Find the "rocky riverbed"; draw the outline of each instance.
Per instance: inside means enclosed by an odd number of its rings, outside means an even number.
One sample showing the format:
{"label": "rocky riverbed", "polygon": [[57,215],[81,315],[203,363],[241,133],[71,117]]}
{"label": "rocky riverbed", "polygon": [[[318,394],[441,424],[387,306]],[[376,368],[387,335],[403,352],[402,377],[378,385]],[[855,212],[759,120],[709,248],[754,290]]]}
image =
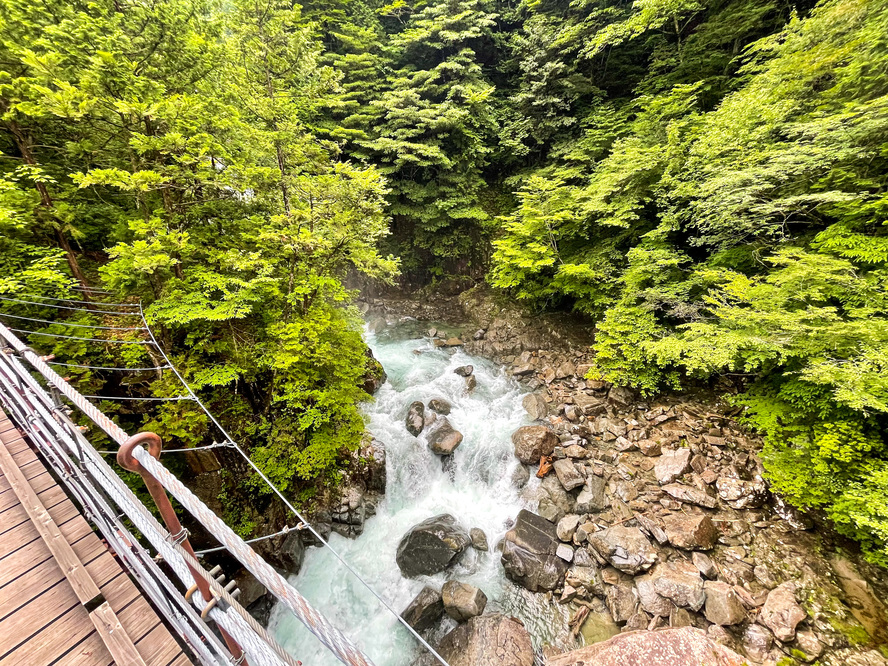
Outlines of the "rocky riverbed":
{"label": "rocky riverbed", "polygon": [[[771,494],[757,453],[761,442],[736,421],[737,414],[715,400],[675,395],[645,401],[628,389],[586,379],[588,340],[581,328],[563,320],[527,317],[476,293],[442,303],[377,301],[366,306],[371,327],[407,316],[464,321],[460,336],[429,331],[430,340],[440,348],[464,348],[498,361],[530,391],[522,401],[532,423],[512,433],[513,453],[524,466],[515,479],[520,484],[532,475],[542,477],[525,495],[529,508],[518,512],[503,540],[489,545],[498,555],[505,574],[516,584],[565,606],[571,618],[556,646],[544,646],[538,657],[558,666],[650,662],[626,660],[627,644],[638,657],[647,634],[662,653],[715,655],[707,663],[732,663],[725,654],[756,664],[887,664],[877,646],[887,644],[884,572],[858,561],[852,549]],[[436,623],[446,614],[461,624],[439,641],[439,649],[451,664],[529,664],[530,641],[525,628],[505,615],[485,611],[483,593],[469,585],[448,590],[426,587],[404,613],[420,629],[434,636]],[[417,562],[444,572],[463,551],[479,547],[468,530],[448,515],[430,517],[403,535],[398,551],[404,576],[424,575]],[[445,459],[460,443],[445,417],[429,403],[417,400],[404,424],[404,428],[443,430],[446,443],[436,453]],[[598,643],[596,650],[565,651],[573,645]],[[629,632],[641,632],[633,644],[621,638]]]}

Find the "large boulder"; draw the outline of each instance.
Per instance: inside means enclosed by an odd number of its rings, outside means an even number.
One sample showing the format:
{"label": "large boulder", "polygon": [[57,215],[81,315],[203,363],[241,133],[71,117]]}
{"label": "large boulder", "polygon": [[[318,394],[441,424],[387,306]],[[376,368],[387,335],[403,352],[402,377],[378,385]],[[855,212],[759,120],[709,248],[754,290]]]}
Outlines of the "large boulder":
{"label": "large boulder", "polygon": [[409,406],[405,422],[406,428],[411,435],[418,436],[423,430],[425,423],[424,415],[425,409],[424,404],[420,401],[415,401]]}
{"label": "large boulder", "polygon": [[512,438],[515,454],[522,463],[529,464],[538,464],[542,456],[548,456],[552,454],[555,448],[559,443],[559,439],[555,432],[543,425],[531,425],[521,427],[513,433]]}
{"label": "large boulder", "polygon": [[661,596],[673,602],[677,607],[690,609],[696,611],[703,607],[705,600],[704,583],[696,567],[690,563],[682,561],[659,564],[652,572],[651,576],[654,581],[654,590]]}
{"label": "large boulder", "polygon": [[428,445],[430,450],[437,455],[451,455],[461,443],[463,439],[463,435],[452,427],[449,421],[445,416],[438,419],[439,424],[428,436]]}
{"label": "large boulder", "polygon": [[608,507],[610,503],[605,494],[606,482],[604,478],[590,473],[587,478],[583,490],[578,494],[574,511],[577,513],[596,513],[602,511]]}
{"label": "large boulder", "polygon": [[602,642],[549,658],[546,666],[688,666],[743,666],[747,661],[735,652],[709,639],[703,631],[692,627],[684,627],[650,631],[634,631],[620,634]]}
{"label": "large boulder", "polygon": [[638,528],[619,525],[588,535],[588,542],[597,552],[603,558],[616,568],[627,573],[634,575],[647,570],[658,560],[658,554],[656,549]]}
{"label": "large boulder", "polygon": [[714,509],[718,507],[718,499],[701,490],[682,484],[673,483],[662,486],[662,490],[675,499],[683,502],[697,505],[705,508]]}
{"label": "large boulder", "polygon": [[[439,644],[437,650],[450,666],[534,666],[534,653],[529,633],[518,620],[498,614],[490,614],[472,618],[446,635]],[[437,664],[431,659],[424,663]]]}
{"label": "large boulder", "polygon": [[441,593],[445,612],[452,618],[461,622],[482,614],[487,603],[487,598],[483,591],[474,586],[456,581],[449,581],[444,584]]}
{"label": "large boulder", "polygon": [[746,610],[732,587],[726,583],[719,581],[707,581],[704,585],[706,597],[704,612],[706,619],[714,624],[722,626],[739,624],[746,619]]}
{"label": "large boulder", "polygon": [[783,642],[791,641],[795,636],[797,625],[806,618],[806,613],[796,601],[793,585],[789,583],[784,583],[768,593],[765,603],[759,615],[758,621],[772,631],[777,639]]}
{"label": "large boulder", "polygon": [[714,547],[718,538],[718,531],[710,517],[703,514],[693,514],[675,513],[663,517],[664,530],[669,541],[674,547],[689,550],[708,550]]}
{"label": "large boulder", "polygon": [[563,458],[554,462],[554,469],[557,477],[566,491],[571,490],[585,484],[585,476],[579,472],[576,466],[570,458]]}
{"label": "large boulder", "polygon": [[672,483],[681,476],[690,470],[691,451],[687,448],[681,448],[674,450],[665,450],[655,463],[654,472],[657,479],[660,484],[668,484]]}
{"label": "large boulder", "polygon": [[541,394],[535,393],[530,393],[525,396],[522,401],[522,405],[532,419],[537,420],[544,419],[548,414],[548,404]]}
{"label": "large boulder", "polygon": [[401,613],[401,617],[415,630],[421,632],[431,627],[440,619],[444,612],[444,606],[441,593],[430,587],[424,587],[405,610]]}
{"label": "large boulder", "polygon": [[501,560],[506,574],[510,579],[531,591],[554,590],[568,567],[567,563],[556,555],[558,543],[555,525],[543,518],[526,510],[521,510],[518,515],[514,527],[507,532],[503,540],[503,549]]}
{"label": "large boulder", "polygon": [[468,546],[472,542],[468,533],[450,514],[443,514],[428,519],[412,527],[401,540],[397,549],[396,562],[403,575],[407,577],[415,577],[421,575],[432,575],[446,569]]}
{"label": "large boulder", "polygon": [[441,415],[449,415],[451,411],[452,407],[450,402],[444,399],[436,398],[429,401],[428,406],[429,410]]}

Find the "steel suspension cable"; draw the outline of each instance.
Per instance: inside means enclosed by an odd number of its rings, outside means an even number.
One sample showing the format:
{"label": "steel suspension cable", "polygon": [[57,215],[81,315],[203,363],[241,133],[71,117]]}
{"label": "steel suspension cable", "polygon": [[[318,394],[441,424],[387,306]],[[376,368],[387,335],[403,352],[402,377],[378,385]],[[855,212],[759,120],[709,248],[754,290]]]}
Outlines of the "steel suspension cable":
{"label": "steel suspension cable", "polygon": [[141,331],[146,330],[142,327],[119,327],[81,324],[64,321],[57,321],[34,318],[26,317],[0,312],[0,316],[21,320],[62,326],[84,328],[104,330],[137,331]]}
{"label": "steel suspension cable", "polygon": [[130,367],[112,367],[85,365],[68,363],[53,361],[46,361],[48,365],[49,365],[96,370],[113,371],[131,371],[135,372],[154,371],[169,369],[169,365],[149,367],[132,368]]}
{"label": "steel suspension cable", "polygon": [[295,507],[271,481],[267,476],[242,449],[200,399],[177,369],[158,342],[144,315],[144,310],[140,307],[142,321],[152,342],[172,371],[208,417],[245,461],[260,477],[294,515],[314,536],[325,547],[331,552],[334,556],[396,619],[403,626],[413,635],[416,640],[444,666],[450,666],[442,656],[372,587],[363,578],[329,543]]}
{"label": "steel suspension cable", "polygon": [[12,302],[12,303],[64,310],[87,312],[94,314],[106,314],[124,316],[138,316],[140,311],[127,312],[100,310],[83,307],[71,307],[54,304],[36,302],[0,296],[0,301]]}
{"label": "steel suspension cable", "polygon": [[47,333],[9,327],[9,330],[20,333],[31,335],[37,335],[56,338],[82,341],[95,342],[118,344],[132,344],[149,345],[153,343],[143,340],[137,341],[113,339],[89,338]]}
{"label": "steel suspension cable", "polygon": [[112,303],[101,301],[82,301],[65,298],[54,297],[37,294],[23,293],[17,293],[16,296],[23,296],[31,298],[38,298],[77,304],[84,304],[89,305],[98,304],[108,306],[121,306],[133,308],[138,308],[138,303]]}

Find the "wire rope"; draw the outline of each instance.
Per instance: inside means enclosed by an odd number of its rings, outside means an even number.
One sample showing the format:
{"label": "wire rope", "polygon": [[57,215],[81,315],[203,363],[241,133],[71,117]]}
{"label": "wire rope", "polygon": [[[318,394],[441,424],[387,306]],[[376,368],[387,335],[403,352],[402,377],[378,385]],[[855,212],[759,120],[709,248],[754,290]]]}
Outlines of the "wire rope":
{"label": "wire rope", "polygon": [[123,316],[139,316],[141,312],[141,307],[139,311],[127,312],[100,310],[82,307],[70,307],[53,304],[30,301],[0,296],[0,301],[5,301],[20,304],[31,305],[41,307],[47,307],[57,309],[88,312],[94,314],[109,314]]}
{"label": "wire rope", "polygon": [[138,308],[138,304],[130,303],[112,303],[97,301],[82,301],[65,298],[54,297],[28,293],[17,293],[16,296],[21,296],[59,301],[80,304],[86,304],[88,305],[97,304],[109,306],[121,306],[133,308]]}
{"label": "wire rope", "polygon": [[151,345],[151,341],[137,341],[113,339],[89,338],[48,333],[8,327],[10,331],[14,331],[20,333],[72,340],[118,344],[132,344]]}
{"label": "wire rope", "polygon": [[0,312],[0,316],[21,320],[63,326],[94,329],[101,330],[136,331],[144,331],[144,327],[119,327],[95,325],[91,325],[72,323],[67,321],[63,322],[48,320],[19,316]]}

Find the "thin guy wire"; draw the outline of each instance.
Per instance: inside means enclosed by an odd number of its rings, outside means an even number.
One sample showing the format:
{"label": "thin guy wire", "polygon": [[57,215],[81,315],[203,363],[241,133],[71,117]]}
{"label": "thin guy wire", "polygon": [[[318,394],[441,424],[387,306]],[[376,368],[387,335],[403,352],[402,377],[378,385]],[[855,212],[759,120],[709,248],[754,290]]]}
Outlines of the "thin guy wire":
{"label": "thin guy wire", "polygon": [[0,316],[12,318],[20,320],[64,326],[104,330],[133,331],[141,331],[146,330],[142,327],[117,327],[107,326],[89,325],[40,319],[19,316],[0,312]]}
{"label": "thin guy wire", "polygon": [[8,327],[12,331],[20,333],[38,335],[50,337],[75,340],[92,342],[96,342],[118,344],[137,344],[148,345],[153,344],[149,341],[135,341],[112,339],[90,338],[71,336],[33,331]]}
{"label": "thin guy wire", "polygon": [[114,293],[110,290],[108,290],[97,288],[80,285],[77,285],[70,287],[75,290],[82,291],[91,292],[91,291],[103,293],[109,293],[107,294]]}
{"label": "thin guy wire", "polygon": [[82,307],[70,307],[47,303],[29,301],[0,296],[0,301],[6,301],[21,304],[65,310],[80,311],[95,314],[107,314],[123,316],[138,316],[139,312],[127,312],[100,310]]}
{"label": "thin guy wire", "polygon": [[[277,532],[247,540],[245,540],[245,543],[249,544],[269,539],[288,534],[293,528],[286,527]],[[228,550],[227,546],[222,545],[217,547],[196,551],[196,555],[200,557],[207,554],[224,550]]]}
{"label": "thin guy wire", "polygon": [[140,306],[140,312],[142,320],[152,341],[172,371],[215,425],[242,457],[273,491],[280,499],[305,526],[361,583],[443,666],[450,666],[431,645],[364,580],[360,575],[324,538],[301,514],[293,505],[241,448],[203,403],[190,387],[157,341],[144,315],[144,311]]}
{"label": "thin guy wire", "polygon": [[112,303],[97,301],[82,301],[65,298],[51,297],[38,294],[22,293],[17,293],[16,296],[21,296],[59,301],[80,304],[86,304],[88,305],[97,304],[109,306],[120,306],[124,307],[137,308],[138,304],[128,303]]}
{"label": "thin guy wire", "polygon": [[[211,449],[225,447],[229,446],[226,444],[215,443],[215,444],[205,446],[189,448],[161,449],[161,453],[162,455],[170,453],[179,453]],[[118,451],[104,450],[97,450],[98,453],[103,454],[116,455]]]}
{"label": "thin guy wire", "polygon": [[123,367],[108,367],[74,364],[51,361],[45,361],[49,365],[55,365],[67,367],[79,368],[96,370],[117,371],[152,371],[170,369],[169,365],[150,367],[137,368]]}

